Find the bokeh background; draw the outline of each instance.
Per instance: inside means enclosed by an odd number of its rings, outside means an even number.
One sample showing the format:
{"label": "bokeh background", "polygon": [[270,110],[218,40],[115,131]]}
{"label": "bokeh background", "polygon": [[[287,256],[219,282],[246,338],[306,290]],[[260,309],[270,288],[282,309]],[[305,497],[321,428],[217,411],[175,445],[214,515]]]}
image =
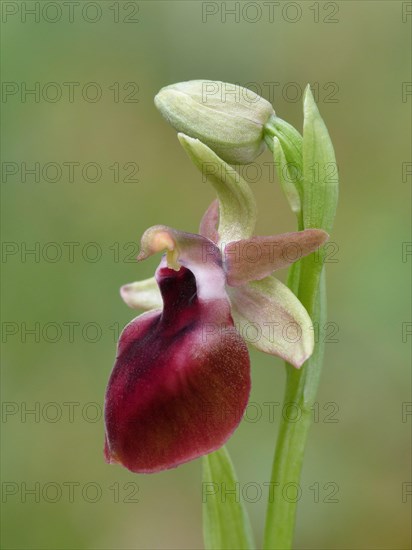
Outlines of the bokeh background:
{"label": "bokeh background", "polygon": [[[159,475],[139,476],[104,462],[102,406],[106,383],[114,361],[116,334],[135,315],[120,299],[118,289],[124,283],[151,276],[158,258],[136,265],[134,258],[141,233],[150,225],[161,223],[193,232],[214,194],[180,148],[175,133],[154,108],[153,97],[163,85],[196,78],[208,78],[248,85],[273,102],[278,115],[302,129],[302,89],[311,82],[335,146],[340,173],[341,193],[328,269],[330,327],[315,423],[311,431],[302,480],[295,544],[299,549],[410,549],[411,460],[410,455],[410,271],[410,176],[406,175],[410,160],[410,3],[393,1],[329,2],[205,2],[189,1],[89,2],[2,2],[2,272],[2,549],[201,549],[201,461],[196,461]],[[253,389],[247,416],[227,446],[235,463],[246,502],[257,539],[261,543],[269,475],[285,379],[282,361],[252,351]],[[260,214],[257,233],[269,234],[294,230],[294,221],[270,168],[271,157],[267,151],[245,175],[256,193]]]}

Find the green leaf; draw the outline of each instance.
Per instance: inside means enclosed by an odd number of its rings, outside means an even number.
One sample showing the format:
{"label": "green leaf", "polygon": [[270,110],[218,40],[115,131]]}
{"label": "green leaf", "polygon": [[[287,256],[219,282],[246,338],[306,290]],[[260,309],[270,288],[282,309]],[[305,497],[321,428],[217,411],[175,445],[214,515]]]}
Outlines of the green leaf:
{"label": "green leaf", "polygon": [[264,127],[264,139],[271,150],[272,148],[272,138],[277,137],[281,145],[287,163],[295,165],[300,180],[302,173],[302,137],[298,131],[290,124],[277,116],[272,116]]}
{"label": "green leaf", "polygon": [[281,144],[278,138],[274,136],[273,141],[273,155],[275,164],[277,168],[278,177],[285,195],[293,212],[299,216],[301,209],[301,202],[298,190],[296,178],[291,171],[291,164],[287,161]]}
{"label": "green leaf", "polygon": [[[223,447],[217,451],[204,457],[203,462],[203,525],[205,550],[245,550],[254,549],[253,536],[249,518],[241,500],[239,485],[230,457],[225,447]],[[236,494],[229,493],[234,490]]]}
{"label": "green leaf", "polygon": [[257,217],[256,204],[253,194],[249,186],[237,171],[215,154],[210,148],[200,141],[179,133],[178,137],[181,144],[191,159],[213,187],[217,194],[219,202],[219,224],[218,231],[221,243],[226,243],[251,237],[254,231]]}
{"label": "green leaf", "polygon": [[[320,115],[309,86],[305,90],[304,107],[303,155],[302,215],[304,228],[322,228],[330,234],[331,232],[336,212],[338,196],[338,173],[334,150],[326,125]],[[319,280],[325,256],[325,250],[323,246],[316,253],[301,259],[300,276],[300,281],[298,293],[298,297],[309,312],[313,309],[316,295],[313,290],[318,288]]]}
{"label": "green leaf", "polygon": [[303,174],[302,155],[302,137],[298,131],[291,125],[277,116],[272,116],[264,127],[264,138],[267,145],[272,152],[279,179],[284,193],[292,210],[297,216],[299,229],[301,227],[301,191]]}
{"label": "green leaf", "polygon": [[328,131],[315,102],[309,84],[305,90],[304,107],[303,152],[303,179],[302,200],[303,220],[304,228],[320,228],[326,230],[330,235],[336,211],[338,196],[338,171],[333,146]]}

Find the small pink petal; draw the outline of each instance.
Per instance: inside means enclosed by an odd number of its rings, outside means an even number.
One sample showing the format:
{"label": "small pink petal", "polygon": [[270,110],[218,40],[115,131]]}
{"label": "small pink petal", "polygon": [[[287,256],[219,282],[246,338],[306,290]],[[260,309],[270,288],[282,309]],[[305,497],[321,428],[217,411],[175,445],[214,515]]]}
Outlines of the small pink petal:
{"label": "small pink petal", "polygon": [[227,275],[227,281],[230,286],[239,286],[251,281],[263,279],[276,270],[287,266],[297,261],[301,258],[313,252],[326,242],[329,237],[325,231],[317,229],[308,229],[299,232],[287,233],[274,236],[255,237],[248,239],[232,242],[226,245],[224,252],[225,268]]}
{"label": "small pink petal", "polygon": [[219,239],[219,235],[217,229],[219,221],[219,202],[216,198],[210,205],[206,211],[200,223],[199,234],[209,239],[214,243],[218,243]]}

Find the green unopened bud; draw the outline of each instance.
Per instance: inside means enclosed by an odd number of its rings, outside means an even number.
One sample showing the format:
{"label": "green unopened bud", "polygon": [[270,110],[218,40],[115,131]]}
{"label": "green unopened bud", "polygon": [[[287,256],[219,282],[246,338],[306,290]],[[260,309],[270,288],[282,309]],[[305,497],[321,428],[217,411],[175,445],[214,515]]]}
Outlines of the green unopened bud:
{"label": "green unopened bud", "polygon": [[265,149],[263,127],[274,113],[272,105],[254,92],[241,86],[216,81],[202,80],[196,80],[175,84],[162,88],[155,98],[155,104],[162,114],[175,129],[201,141],[211,148],[217,155],[229,164],[245,164],[253,162]]}

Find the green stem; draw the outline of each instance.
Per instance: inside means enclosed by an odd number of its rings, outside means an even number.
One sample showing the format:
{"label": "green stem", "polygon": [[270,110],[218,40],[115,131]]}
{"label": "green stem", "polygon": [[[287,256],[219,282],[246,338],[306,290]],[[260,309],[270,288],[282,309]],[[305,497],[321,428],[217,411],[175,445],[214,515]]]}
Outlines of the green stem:
{"label": "green stem", "polygon": [[[325,249],[321,248],[318,252],[304,258],[290,270],[288,285],[305,307],[312,320],[316,338],[313,353],[299,371],[286,364],[287,379],[282,419],[273,463],[271,492],[268,506],[265,530],[264,550],[289,550],[292,544],[297,502],[293,502],[286,490],[292,486],[300,493],[300,481],[304,452],[312,417],[323,359],[324,343],[321,333],[326,321],[326,293],[324,269]],[[289,124],[275,116],[271,117],[264,128],[265,141],[271,150],[278,168],[279,179],[292,210],[297,216],[299,230],[310,228],[320,228],[330,233],[336,211],[338,194],[338,177],[331,179],[327,176],[327,167],[337,165],[331,140],[308,85],[305,91],[303,137]],[[295,180],[291,182],[288,168],[292,164],[298,168]],[[291,418],[287,411],[293,411],[298,414]],[[318,167],[318,172],[314,173],[313,167]]]}
{"label": "green stem", "polygon": [[[304,452],[309,429],[313,418],[313,411],[323,359],[324,343],[320,337],[310,359],[298,370],[286,364],[287,380],[284,401],[284,412],[277,443],[271,478],[273,492],[268,504],[264,543],[263,548],[267,550],[286,550],[292,548],[297,502],[292,502],[293,497],[289,496],[285,499],[285,487],[299,488]],[[302,261],[300,268],[291,269],[289,284],[308,311],[315,327],[323,327],[326,319],[326,297],[324,272],[313,254]],[[288,421],[287,411],[292,411]]]}
{"label": "green stem", "polygon": [[[315,347],[312,355],[299,371],[287,363],[286,368],[287,377],[282,418],[276,447],[271,479],[271,491],[268,505],[263,548],[267,550],[289,550],[292,546],[298,496],[295,500],[291,494],[293,488],[299,496],[301,473],[306,442],[313,417],[313,412],[323,359],[324,343],[319,334],[326,321],[326,291],[323,264],[324,254],[322,250],[304,258],[292,266],[289,273],[288,286],[297,296],[308,312],[312,320],[315,333]],[[299,231],[304,229],[304,204],[310,189],[305,189],[311,182],[304,182],[303,149],[302,137],[294,127],[277,117],[272,117],[265,127],[265,141],[275,156],[281,154],[288,165],[295,164],[298,168],[298,178],[294,181],[295,191],[284,181],[283,170],[278,171],[280,181],[291,206],[299,202],[302,207],[296,210]],[[275,151],[274,137],[280,142],[281,150]],[[299,201],[296,200],[296,192],[299,196]],[[309,227],[322,227],[316,224]]]}

